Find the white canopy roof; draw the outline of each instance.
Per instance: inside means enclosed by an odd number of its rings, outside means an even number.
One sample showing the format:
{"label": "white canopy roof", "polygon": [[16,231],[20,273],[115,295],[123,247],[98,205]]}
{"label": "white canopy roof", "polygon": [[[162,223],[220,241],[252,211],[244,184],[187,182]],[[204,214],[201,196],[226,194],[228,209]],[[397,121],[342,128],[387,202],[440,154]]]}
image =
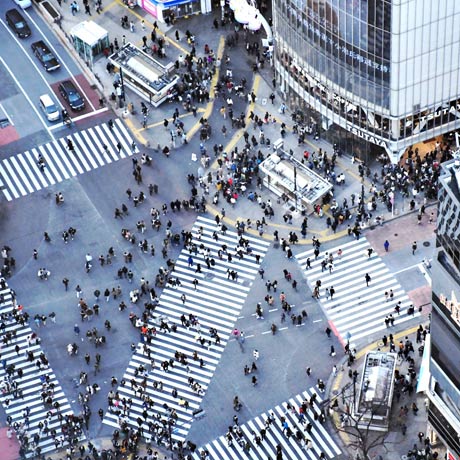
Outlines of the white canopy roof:
{"label": "white canopy roof", "polygon": [[85,21],[79,24],[78,24],[71,29],[71,36],[76,37],[88,45],[93,46],[108,35],[107,31],[93,21]]}

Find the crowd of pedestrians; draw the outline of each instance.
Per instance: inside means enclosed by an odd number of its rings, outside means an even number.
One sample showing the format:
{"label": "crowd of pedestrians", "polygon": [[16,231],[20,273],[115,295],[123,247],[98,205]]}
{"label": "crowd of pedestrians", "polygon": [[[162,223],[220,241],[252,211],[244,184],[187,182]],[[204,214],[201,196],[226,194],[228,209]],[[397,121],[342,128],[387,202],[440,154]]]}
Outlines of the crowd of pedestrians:
{"label": "crowd of pedestrians", "polygon": [[[258,166],[269,153],[270,140],[266,136],[266,126],[277,121],[268,110],[263,116],[251,111],[248,122],[243,113],[236,113],[235,100],[255,102],[256,96],[243,78],[236,74],[229,57],[220,58],[207,44],[198,52],[191,34],[188,30],[185,34],[191,52],[174,63],[182,78],[170,98],[179,103],[169,120],[165,118],[164,125],[171,138],[168,150],[176,147],[176,138],[186,145],[189,140],[179,115],[190,112],[197,117],[197,105],[207,103],[213,95],[219,103],[220,118],[211,121],[201,117],[199,156],[204,166],[209,167],[213,156],[217,166],[199,177],[188,175],[189,192],[184,196],[169,197],[169,203],[159,201],[157,185],[144,181],[150,175],[147,158],[133,161],[133,177],[125,195],[114,208],[114,217],[119,224],[124,248],[111,246],[97,257],[97,268],[90,252],[86,253],[83,267],[87,275],[94,269],[113,271],[114,284],[88,288],[91,283],[69,275],[62,277],[64,289],[74,289],[78,308],[72,338],[67,347],[68,356],[81,361],[81,370],[76,383],[82,416],[61,416],[63,437],[53,436],[56,446],[73,445],[91,419],[91,398],[102,388],[97,380],[104,362],[104,347],[114,342],[111,319],[104,305],[116,303],[121,314],[129,309],[128,320],[140,333],[142,352],[151,364],[138,367],[135,378],[118,383],[129,386],[146,403],[136,429],[128,425],[126,417],[133,402],[116,392],[117,379],[113,376],[107,398],[107,409],[118,416],[119,428],[112,435],[113,448],[121,453],[135,451],[141,436],[159,444],[171,445],[171,432],[177,418],[174,407],[165,407],[165,416],[145,423],[155,402],[147,395],[148,376],[157,365],[165,371],[177,365],[187,367],[189,361],[197,361],[201,367],[207,364],[197,353],[187,356],[180,352],[170,360],[156,363],[150,355],[150,347],[157,333],[180,334],[184,328],[193,331],[202,347],[210,347],[220,343],[221,338],[215,330],[202,330],[199,317],[182,315],[180,325],[155,316],[155,309],[159,301],[159,290],[166,286],[176,286],[180,281],[174,275],[173,249],[181,246],[189,252],[188,265],[201,274],[203,267],[193,258],[198,252],[203,256],[207,269],[211,271],[216,262],[206,245],[193,243],[191,233],[179,225],[175,217],[184,212],[204,212],[211,203],[222,210],[216,216],[215,241],[227,231],[225,209],[237,207],[239,200],[249,200],[253,207],[250,218],[237,222],[235,228],[240,236],[239,245],[233,249],[222,245],[217,258],[256,258],[244,233],[254,228],[261,237],[271,228],[270,223],[277,218],[278,204],[263,188]],[[410,150],[404,164],[392,165],[386,157],[381,158],[380,175],[364,164],[359,165],[359,175],[370,184],[357,196],[353,193],[339,203],[333,192],[325,197],[316,212],[318,218],[323,216],[323,205],[329,204],[330,211],[323,224],[334,232],[347,226],[350,237],[359,238],[363,228],[373,217],[391,209],[390,191],[397,191],[407,198],[425,203],[435,197],[441,162],[449,158],[448,150],[437,149],[424,155]],[[257,320],[268,320],[273,336],[278,331],[278,325],[290,320],[293,326],[303,326],[308,318],[307,310],[293,311],[286,287],[297,290],[297,282],[287,267],[280,274],[284,279],[283,291],[278,294],[278,280],[264,280],[264,268],[258,271],[268,291],[263,301],[256,302],[255,315]],[[286,409],[295,412],[304,430],[286,425],[282,417],[267,418],[267,426],[254,433],[251,443],[241,435],[236,415],[226,435],[229,443],[237,442],[247,452],[264,442],[266,434],[272,424],[280,423],[286,438],[294,438],[307,450],[312,447],[309,436],[312,427],[302,415],[313,410],[315,420],[324,423],[326,413],[314,410],[314,399]],[[335,188],[342,187],[346,181],[338,166],[338,152],[329,153],[319,149],[303,157],[308,166],[333,182]],[[49,434],[45,422],[37,439],[27,436],[28,415],[26,410],[23,424],[10,423],[25,451],[36,450],[41,432]],[[12,312],[2,314],[0,326],[3,344],[12,339],[5,330],[14,322],[22,324],[30,321],[29,314],[17,305]],[[219,141],[210,141],[219,130],[224,137],[231,128],[244,128],[244,145],[227,152]],[[132,262],[144,254],[161,260],[162,267],[149,279],[138,274]],[[274,231],[273,238],[289,260],[293,257],[291,246],[298,242],[297,227],[282,237]],[[162,59],[166,55],[165,41],[154,28],[149,37],[143,35],[142,42]],[[18,395],[19,370],[1,360],[7,375],[2,385],[6,392]],[[1,275],[9,278],[14,271],[16,262],[7,245],[1,251],[2,260]],[[253,386],[258,384],[259,350],[253,350],[253,362],[245,365],[243,375],[249,377]],[[52,390],[43,382],[44,402],[50,406],[50,417],[59,417],[59,408],[54,406]],[[410,369],[405,376],[398,376],[398,392],[411,392],[414,377]],[[36,314],[33,319],[36,330],[46,326],[48,317],[53,324],[57,316],[53,313]],[[66,246],[78,237],[76,229],[71,227],[59,234]],[[188,458],[185,452],[195,450],[194,444],[177,442],[173,446],[183,458]],[[325,254],[323,270],[334,271],[334,254]],[[38,279],[45,281],[55,274],[37,264]],[[397,352],[407,360],[413,350],[406,340]],[[97,450],[90,442],[89,448],[69,448],[82,456]],[[94,348],[94,352],[80,353],[81,337]],[[32,356],[39,368],[48,365],[46,355]],[[279,305],[279,320],[273,319],[266,310]],[[50,244],[61,238],[45,231],[44,241]],[[192,377],[188,385],[199,395],[203,390]],[[332,299],[336,293],[333,286],[324,287],[324,296]],[[307,237],[308,220],[306,216],[300,227],[301,236]],[[213,74],[220,69],[221,75],[215,88],[210,87]],[[320,298],[321,279],[312,292],[314,298]],[[227,274],[229,280],[238,281],[238,273],[230,269]],[[287,135],[291,128],[279,123],[281,136]],[[56,195],[56,205],[65,206],[63,194]],[[292,223],[292,214],[286,212],[281,218],[288,224]],[[252,45],[244,33],[245,47],[252,52]],[[32,258],[41,264],[40,254],[34,249]],[[116,38],[111,45],[112,53],[120,48]],[[237,45],[240,35],[231,33],[231,41]],[[154,459],[157,454],[150,448],[147,458]],[[294,129],[301,146],[305,138]],[[313,239],[314,245],[320,255],[320,241]],[[397,349],[391,337],[387,338],[390,348]],[[189,401],[180,398],[180,404],[187,408]],[[284,458],[280,445],[276,458]],[[163,384],[161,380],[153,383],[159,390]],[[104,411],[101,407],[96,413],[102,419]],[[259,62],[263,61],[258,50],[254,50]],[[84,10],[90,15],[89,5],[86,1]],[[238,332],[237,338],[242,342],[243,333]],[[365,281],[368,286],[372,281],[367,275]],[[331,346],[331,356],[335,356],[335,348]],[[420,206],[420,220],[425,213]],[[102,323],[94,327],[92,320]],[[132,34],[136,29],[129,23]],[[186,296],[181,301],[187,306]],[[36,335],[29,340],[40,340]],[[139,28],[145,34],[145,26]]]}

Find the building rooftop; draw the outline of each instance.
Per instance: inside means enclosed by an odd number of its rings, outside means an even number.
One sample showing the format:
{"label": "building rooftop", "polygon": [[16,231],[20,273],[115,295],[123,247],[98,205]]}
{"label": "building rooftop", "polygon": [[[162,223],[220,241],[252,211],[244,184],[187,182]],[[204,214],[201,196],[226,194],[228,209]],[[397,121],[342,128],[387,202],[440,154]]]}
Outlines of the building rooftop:
{"label": "building rooftop", "polygon": [[273,180],[278,182],[284,189],[310,205],[316,202],[332,188],[332,184],[318,174],[290,155],[282,153],[281,155],[273,153],[266,158],[260,165],[260,169]]}
{"label": "building rooftop", "polygon": [[384,417],[389,411],[391,407],[393,386],[393,378],[396,362],[396,356],[394,353],[378,352],[369,352],[366,356],[365,364],[356,408],[355,412],[363,414],[370,413],[374,416],[379,415]]}

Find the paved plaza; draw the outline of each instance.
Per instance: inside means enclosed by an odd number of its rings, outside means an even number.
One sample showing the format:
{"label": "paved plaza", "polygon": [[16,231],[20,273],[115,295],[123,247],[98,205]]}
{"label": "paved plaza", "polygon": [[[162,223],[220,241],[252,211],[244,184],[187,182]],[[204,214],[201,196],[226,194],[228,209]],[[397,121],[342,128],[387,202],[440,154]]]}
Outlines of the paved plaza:
{"label": "paved plaza", "polygon": [[[0,375],[2,389],[0,419],[2,426],[12,426],[22,454],[36,458],[41,452],[61,460],[72,442],[79,443],[71,457],[78,458],[103,450],[140,452],[150,459],[149,448],[161,452],[161,458],[258,459],[349,458],[347,440],[339,435],[337,417],[328,412],[328,403],[347,383],[345,344],[357,349],[356,370],[360,372],[364,350],[380,348],[384,333],[403,337],[427,322],[429,274],[422,262],[433,254],[435,201],[396,192],[394,209],[388,210],[386,193],[372,193],[372,186],[384,191],[392,172],[372,157],[367,165],[355,160],[351,151],[334,158],[331,175],[328,167],[334,149],[327,141],[309,136],[299,145],[290,109],[281,110],[284,96],[274,82],[269,60],[257,68],[257,54],[246,49],[261,38],[229,24],[215,28],[216,13],[179,20],[174,26],[161,24],[155,33],[166,41],[167,63],[191,53],[191,45],[175,38],[176,29],[182,38],[188,29],[197,35],[196,60],[206,58],[205,45],[212,50],[220,65],[202,69],[203,87],[210,97],[195,103],[195,113],[178,99],[151,109],[145,122],[140,111],[141,99],[128,89],[123,106],[111,99],[114,76],[107,71],[105,57],[84,72],[103,96],[104,108],[94,119],[82,118],[46,143],[31,137],[6,145],[0,156],[0,221],[2,257],[7,270],[0,303],[2,345]],[[323,206],[324,215],[301,212],[258,184],[258,163],[283,135],[283,149],[334,183],[332,199]],[[105,4],[101,15],[91,17],[121,42],[124,35],[139,47],[153,29],[153,20],[138,9],[128,9],[119,0]],[[389,447],[387,459],[396,460],[415,443],[423,422],[420,414],[402,440],[396,415],[389,434],[400,442]],[[85,18],[82,12],[73,17],[64,10],[62,29],[52,26],[65,44],[70,28]],[[347,231],[376,195],[376,209],[363,219],[359,240]],[[350,211],[351,218],[332,229],[333,205]],[[136,32],[123,29],[118,18],[126,14],[136,23]],[[234,85],[245,84],[241,93],[229,91],[224,83],[229,71]],[[201,138],[205,122],[212,126],[210,138]],[[321,241],[318,258],[314,255],[313,236]],[[186,141],[174,134],[182,122]],[[322,281],[318,298],[312,297],[318,279]],[[229,116],[228,95],[232,95],[233,122]],[[38,163],[40,155],[47,159],[43,172]],[[339,185],[334,181],[340,173],[347,179]],[[419,246],[414,256],[410,249],[415,239]],[[234,411],[234,396],[243,406]],[[405,405],[418,399],[402,396]],[[131,103],[138,113],[125,110]],[[139,24],[145,18],[146,32]],[[394,322],[384,322],[392,314]],[[188,71],[179,65],[181,75]]]}

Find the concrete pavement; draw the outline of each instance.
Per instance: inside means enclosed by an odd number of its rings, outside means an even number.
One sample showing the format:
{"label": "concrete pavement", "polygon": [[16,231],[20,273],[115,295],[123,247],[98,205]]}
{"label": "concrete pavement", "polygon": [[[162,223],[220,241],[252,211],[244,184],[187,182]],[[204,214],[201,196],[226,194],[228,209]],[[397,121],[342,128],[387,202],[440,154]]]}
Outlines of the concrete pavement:
{"label": "concrete pavement", "polygon": [[[271,70],[263,68],[253,81],[252,86],[257,95],[257,101],[247,106],[246,101],[237,101],[238,109],[245,110],[247,115],[251,109],[261,116],[268,109],[276,116],[277,123],[270,124],[265,127],[266,136],[273,141],[279,137],[279,123],[283,121],[289,126],[293,125],[288,114],[282,115],[278,113],[277,104],[273,105],[263,102],[273,90],[270,85],[271,79]],[[141,141],[150,146],[169,144],[169,136],[162,124],[163,117],[169,117],[176,105],[167,104],[158,110],[152,110],[151,119],[147,128],[142,128],[138,117],[128,116],[127,123],[139,137]],[[128,10],[117,0],[106,5],[101,16],[93,15],[93,18],[110,31],[111,35],[120,37],[123,32],[118,22],[118,17],[122,14],[132,14],[138,20],[142,15],[137,11]],[[351,162],[351,157],[345,156],[338,161],[338,171],[344,171],[347,178],[347,185],[340,188],[336,186],[336,195],[338,202],[352,193],[359,194],[361,187],[356,164]],[[214,34],[211,27],[203,27],[204,22],[211,24],[212,17],[190,18],[190,21],[179,21],[177,26],[181,28],[181,32],[187,28],[198,30],[201,21],[202,39],[198,33],[200,44],[207,42],[217,50],[222,40],[221,30]],[[235,207],[226,207],[227,222],[232,224],[237,220],[249,218],[255,219],[262,215],[262,211],[257,205],[242,197]],[[325,220],[310,216],[309,223],[309,235],[317,234],[323,242],[343,236],[346,231],[342,230],[335,234],[330,230],[326,229]],[[287,210],[278,202],[275,206],[276,219],[269,224],[264,237],[272,239],[272,232],[276,229],[283,233],[294,231],[299,232],[298,222],[294,221],[294,225],[284,225],[280,217]],[[198,143],[195,138],[190,138],[188,146],[176,148],[171,155],[171,160],[190,163],[190,168],[194,167],[190,160],[190,152],[197,151]],[[217,111],[219,104],[212,100],[210,103],[199,108],[199,116],[205,114],[215,126],[214,132],[219,132],[220,125],[223,121]],[[307,147],[298,148],[295,135],[288,134],[285,140],[285,150],[293,149],[295,157],[301,158],[304,148],[317,150],[324,143],[308,140]],[[96,72],[104,85],[103,90],[107,100],[111,90],[111,77],[105,72],[105,62],[103,58],[97,65]],[[233,63],[240,65],[251,59],[240,49],[224,50],[223,53],[228,52]],[[229,132],[231,136],[225,146],[226,152],[235,146],[241,147],[243,130]],[[190,136],[197,130],[196,120],[190,114],[180,112]],[[82,13],[74,17],[67,13],[62,24],[65,31],[69,30],[72,25],[86,18]],[[184,52],[184,45],[169,39],[168,55]],[[394,217],[398,217],[409,208],[407,200],[399,199],[398,204],[398,211]],[[395,228],[390,231],[396,234],[396,227],[404,227],[407,232],[406,237],[412,236],[409,225],[402,225],[393,220]],[[383,229],[390,229],[391,214],[378,210],[378,213],[384,214],[386,222]],[[128,92],[129,101],[139,107],[141,102]],[[165,29],[160,25],[164,34],[168,37],[174,35],[174,29]],[[209,212],[214,214],[220,212],[220,207],[208,206]],[[119,116],[124,116],[124,110],[112,107]],[[211,138],[211,142],[227,141],[217,136]],[[427,217],[421,227],[417,226],[414,230],[427,227]],[[163,165],[167,164],[164,158],[154,159]],[[290,377],[294,380],[298,376],[293,371]],[[391,246],[396,250],[397,244],[396,240]],[[416,216],[407,216],[415,222]],[[294,339],[291,346],[299,345]],[[370,185],[368,181],[364,181],[366,188]],[[380,245],[380,239],[376,239],[376,245]],[[401,244],[407,238],[400,238]],[[231,28],[223,32],[230,33]],[[272,344],[267,341],[267,348]],[[140,41],[137,34],[135,40]],[[301,243],[309,243],[308,239]],[[147,21],[149,27],[152,21]],[[106,442],[101,440],[101,446]],[[375,232],[368,232],[369,236]],[[298,372],[304,374],[303,369]]]}
{"label": "concrete pavement", "polygon": [[[118,116],[124,118],[125,122],[140,143],[156,150],[158,146],[170,145],[172,158],[180,154],[181,160],[190,158],[192,152],[198,152],[198,141],[194,138],[200,127],[199,117],[210,118],[214,133],[220,134],[220,124],[227,124],[229,141],[214,134],[209,143],[223,143],[225,153],[236,147],[241,148],[245,145],[242,136],[245,129],[233,130],[217,111],[225,102],[215,98],[214,85],[227,67],[234,70],[235,81],[248,74],[254,76],[251,87],[246,92],[254,91],[257,96],[255,103],[246,104],[246,101],[236,99],[234,113],[245,112],[248,132],[252,133],[248,116],[251,111],[262,117],[267,110],[277,121],[264,126],[265,137],[273,142],[280,138],[280,124],[285,123],[289,131],[284,141],[284,151],[293,151],[296,158],[302,160],[304,150],[316,151],[320,148],[331,154],[333,148],[323,140],[316,141],[309,137],[303,146],[298,147],[296,135],[292,134],[292,122],[289,110],[282,114],[277,111],[282,99],[277,95],[273,105],[268,97],[274,90],[272,86],[273,70],[267,65],[254,75],[250,67],[255,58],[247,54],[241,47],[231,48],[224,45],[226,36],[235,32],[231,26],[215,30],[212,26],[212,15],[204,16],[193,16],[186,20],[179,20],[174,27],[158,24],[157,34],[164,37],[167,44],[167,56],[162,63],[173,62],[180,56],[190,52],[190,46],[174,39],[175,30],[179,30],[182,37],[186,28],[197,36],[197,56],[201,55],[205,42],[221,58],[225,55],[231,57],[228,66],[223,60],[213,77],[210,87],[210,102],[198,107],[197,119],[178,104],[166,103],[150,112],[147,127],[142,126],[142,116],[139,111],[141,99],[128,89],[126,93],[126,104],[132,103],[138,112],[134,116],[110,100],[113,78],[106,70],[106,58],[98,59],[91,70],[82,64],[87,76],[102,92],[106,102]],[[129,9],[119,0],[114,0],[104,5],[101,14],[85,15],[82,9],[74,17],[63,8],[62,29],[52,24],[56,32],[68,38],[71,28],[84,20],[93,20],[108,31],[110,40],[117,38],[120,43],[124,37],[138,46],[142,45],[142,35],[149,37],[155,20],[140,9]],[[352,163],[350,153],[337,159],[336,173],[345,173],[346,185],[334,187],[334,197],[340,204],[346,197],[350,203],[350,195],[360,196],[362,184],[367,194],[371,184],[370,178],[360,179],[358,172],[358,163]],[[170,144],[169,131],[164,129],[163,122],[165,118],[171,121],[173,110],[178,107],[187,132],[188,146],[178,145],[174,149]],[[323,219],[312,215],[309,219],[309,235],[315,235],[323,241],[339,238],[346,234],[345,224],[334,232],[326,228],[325,221],[329,214],[326,207]],[[234,208],[227,209],[226,221],[233,225],[237,219],[254,214],[254,205],[242,196]],[[386,222],[409,212],[409,199],[397,195],[394,212],[388,212],[385,206],[380,205],[374,215],[381,215]],[[268,239],[275,229],[300,232],[300,217],[290,226],[283,226],[279,218],[269,222],[264,237]],[[135,33],[121,27],[119,19],[126,14],[135,24]],[[281,216],[287,210],[279,203],[274,204],[276,216]],[[219,213],[221,207],[208,204],[207,209],[212,214]],[[371,165],[372,174],[379,169],[378,165]],[[144,18],[146,30],[142,31],[140,23]],[[415,210],[424,203],[420,197]],[[265,154],[271,150],[260,146]],[[311,242],[309,238],[299,243]],[[58,7],[57,0],[51,0]],[[207,145],[208,152],[212,146]],[[211,170],[217,166],[213,163]],[[63,41],[69,46],[69,41]],[[428,215],[423,221],[428,221]]]}

